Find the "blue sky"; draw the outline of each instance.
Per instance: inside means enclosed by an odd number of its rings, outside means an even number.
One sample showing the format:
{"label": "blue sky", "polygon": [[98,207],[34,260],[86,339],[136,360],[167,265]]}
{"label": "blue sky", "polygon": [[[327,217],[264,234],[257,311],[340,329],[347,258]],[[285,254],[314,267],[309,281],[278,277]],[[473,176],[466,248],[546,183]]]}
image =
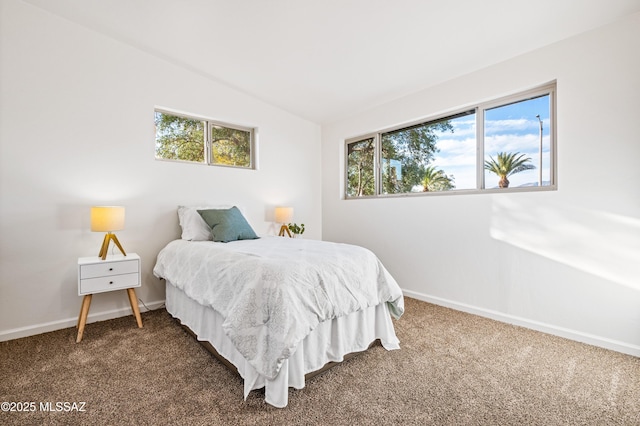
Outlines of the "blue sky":
{"label": "blue sky", "polygon": [[[509,177],[511,187],[526,185],[537,185],[539,178],[539,167],[540,163],[539,146],[540,139],[538,113],[543,123],[542,177],[544,186],[550,181],[549,95],[492,109],[486,110],[485,123],[485,160],[491,155],[495,158],[498,152],[519,152],[527,155],[536,169],[519,173]],[[452,120],[454,133],[439,133],[437,145],[440,150],[436,155],[433,163],[447,174],[455,177],[456,189],[476,189],[476,159],[475,114]],[[491,173],[485,172],[486,188],[497,187],[498,177]]]}

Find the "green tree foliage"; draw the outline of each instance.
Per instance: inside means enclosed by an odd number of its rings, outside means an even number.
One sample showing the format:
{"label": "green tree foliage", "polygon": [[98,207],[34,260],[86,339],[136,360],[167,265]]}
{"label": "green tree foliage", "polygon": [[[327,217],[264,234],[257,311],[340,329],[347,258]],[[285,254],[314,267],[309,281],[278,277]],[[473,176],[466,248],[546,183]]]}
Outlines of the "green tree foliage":
{"label": "green tree foliage", "polygon": [[354,197],[375,195],[374,160],[374,139],[370,138],[362,141],[352,143],[348,145],[347,160],[348,167],[347,174],[347,196]]}
{"label": "green tree foliage", "polygon": [[439,151],[436,145],[438,137],[436,132],[453,132],[453,127],[448,119],[437,122],[423,124],[382,134],[382,179],[383,193],[392,194],[410,192],[416,186],[421,186],[429,164],[433,159],[435,153]]}
{"label": "green tree foliage", "polygon": [[213,125],[211,128],[211,140],[212,146],[211,157],[211,163],[236,166],[251,167],[251,132]]}
{"label": "green tree foliage", "polygon": [[204,122],[197,120],[166,114],[159,112],[155,112],[156,140],[156,157],[163,159],[204,162]]}
{"label": "green tree foliage", "polygon": [[436,191],[443,191],[450,190],[455,188],[454,177],[452,176],[447,176],[443,170],[439,170],[434,166],[427,166],[425,172],[424,177],[422,183],[423,188],[423,192]]}
{"label": "green tree foliage", "polygon": [[534,165],[530,164],[531,158],[527,157],[523,154],[517,152],[511,153],[499,152],[496,159],[490,156],[490,160],[485,160],[484,169],[496,174],[499,178],[498,184],[500,188],[509,188],[509,183],[508,176],[527,170],[535,169]]}

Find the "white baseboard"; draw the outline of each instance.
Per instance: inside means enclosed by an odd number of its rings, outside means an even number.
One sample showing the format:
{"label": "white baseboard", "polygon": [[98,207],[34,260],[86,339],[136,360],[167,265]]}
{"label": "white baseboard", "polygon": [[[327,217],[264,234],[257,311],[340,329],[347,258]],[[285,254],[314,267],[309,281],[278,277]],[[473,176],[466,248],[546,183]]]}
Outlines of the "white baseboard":
{"label": "white baseboard", "polygon": [[623,353],[634,356],[640,357],[640,346],[634,345],[619,341],[548,324],[487,309],[477,307],[441,298],[407,290],[403,290],[404,295],[413,298],[437,305],[446,307],[476,315],[542,332],[553,335]]}
{"label": "white baseboard", "polygon": [[[76,326],[79,318],[75,317],[61,320],[12,329],[4,331],[0,331],[0,342],[26,337]],[[87,318],[87,324],[95,322],[107,320],[124,316],[133,315],[130,307],[124,308],[101,312],[90,312]],[[148,310],[154,310],[163,307],[165,302],[163,299],[159,301],[150,302],[143,305],[139,304],[140,312],[145,312]]]}
{"label": "white baseboard", "polygon": [[[420,293],[408,290],[403,290],[404,295],[423,301],[506,323],[515,325],[603,348],[635,356],[640,358],[640,346],[635,345],[544,323],[495,311]],[[0,332],[0,342],[44,333],[66,328],[73,327],[77,324],[77,317],[9,330]],[[96,322],[131,315],[130,307],[88,314],[87,323]],[[141,312],[160,308],[165,304],[164,300],[139,305]]]}

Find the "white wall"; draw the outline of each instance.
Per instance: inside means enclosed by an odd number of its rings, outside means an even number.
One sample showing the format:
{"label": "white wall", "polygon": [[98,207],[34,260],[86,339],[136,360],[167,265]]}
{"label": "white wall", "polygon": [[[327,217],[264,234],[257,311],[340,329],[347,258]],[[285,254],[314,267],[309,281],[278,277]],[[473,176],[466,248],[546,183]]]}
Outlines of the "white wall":
{"label": "white wall", "polygon": [[[0,341],[74,325],[82,302],[77,293],[77,257],[97,255],[103,235],[89,231],[89,212],[92,205],[111,204],[126,205],[126,229],[116,234],[126,250],[142,255],[143,281],[138,297],[155,308],[164,298],[164,283],[151,275],[157,253],[167,242],[180,236],[175,207],[180,204],[235,203],[242,206],[257,233],[277,233],[272,222],[273,206],[281,204],[295,206],[296,220],[305,222],[309,238],[321,238],[321,205],[320,127],[224,86],[16,0],[3,0],[0,5],[0,318]],[[154,161],[154,106],[168,107],[224,121],[258,128],[259,170],[254,171]],[[130,313],[125,291],[94,296],[89,321]]]}
{"label": "white wall", "polygon": [[[361,244],[375,251],[408,295],[445,305],[633,354],[640,355],[640,173],[640,157],[640,13],[622,21],[456,79],[322,128],[323,192],[323,239]],[[527,89],[555,79],[557,84],[558,191],[548,192],[459,195],[357,200],[342,200],[344,180],[344,139]]]}

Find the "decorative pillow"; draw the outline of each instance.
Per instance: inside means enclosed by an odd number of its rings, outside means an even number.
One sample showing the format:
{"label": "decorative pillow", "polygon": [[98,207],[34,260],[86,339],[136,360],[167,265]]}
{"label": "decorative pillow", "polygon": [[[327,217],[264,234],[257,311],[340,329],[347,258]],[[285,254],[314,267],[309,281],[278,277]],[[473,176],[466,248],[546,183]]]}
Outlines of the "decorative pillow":
{"label": "decorative pillow", "polygon": [[235,206],[229,209],[220,209],[198,210],[198,212],[211,229],[211,233],[215,242],[226,242],[249,239],[255,239],[259,238],[246,220],[238,208]]}
{"label": "decorative pillow", "polygon": [[211,229],[203,219],[198,212],[198,210],[219,209],[228,209],[232,207],[232,205],[209,205],[207,206],[178,206],[178,217],[182,232],[181,238],[185,240],[196,241],[211,241],[212,239]]}

